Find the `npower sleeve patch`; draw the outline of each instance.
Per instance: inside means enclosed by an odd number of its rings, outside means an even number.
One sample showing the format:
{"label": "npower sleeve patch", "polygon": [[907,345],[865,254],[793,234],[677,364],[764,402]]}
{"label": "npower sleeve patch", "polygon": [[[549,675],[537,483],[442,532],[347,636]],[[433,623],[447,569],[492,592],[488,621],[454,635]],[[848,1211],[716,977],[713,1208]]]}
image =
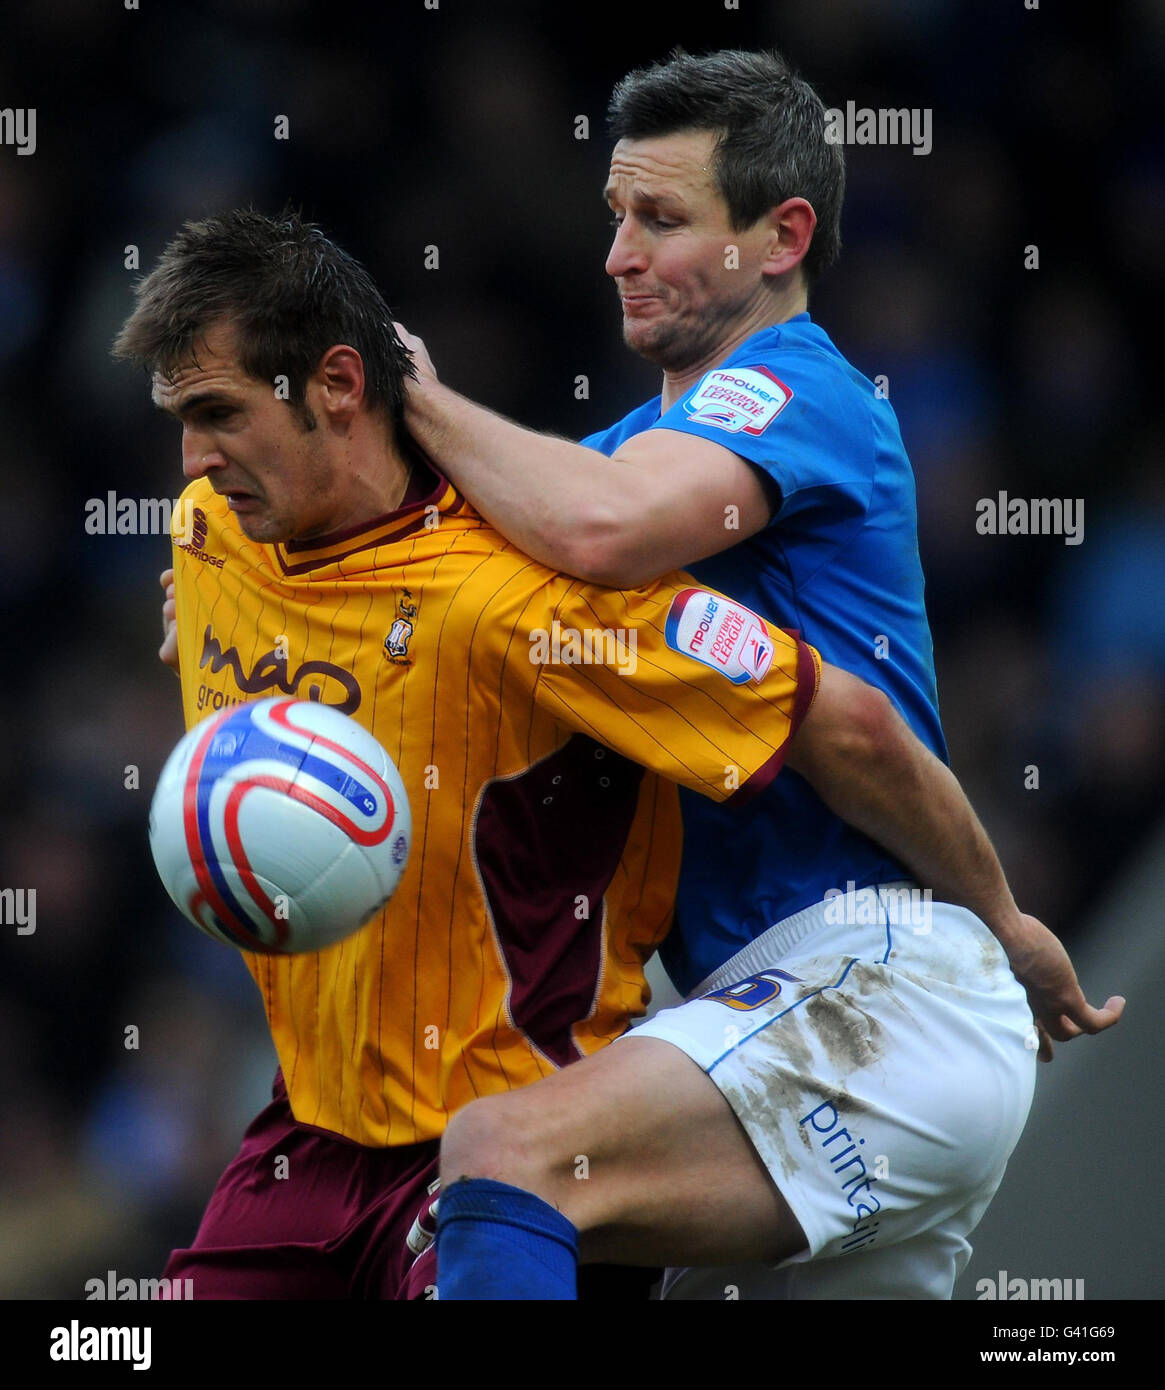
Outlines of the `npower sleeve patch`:
{"label": "npower sleeve patch", "polygon": [[673,600],[665,623],[665,639],[672,649],[720,671],[735,684],[763,680],[771,665],[774,653],[774,644],[764,620],[750,610],[720,594],[696,588],[688,588],[679,592]]}
{"label": "npower sleeve patch", "polygon": [[763,433],[793,396],[791,389],[761,366],[748,368],[718,368],[706,374],[690,396],[685,399],[684,407],[693,422],[722,429],[731,433],[743,432],[756,436]]}

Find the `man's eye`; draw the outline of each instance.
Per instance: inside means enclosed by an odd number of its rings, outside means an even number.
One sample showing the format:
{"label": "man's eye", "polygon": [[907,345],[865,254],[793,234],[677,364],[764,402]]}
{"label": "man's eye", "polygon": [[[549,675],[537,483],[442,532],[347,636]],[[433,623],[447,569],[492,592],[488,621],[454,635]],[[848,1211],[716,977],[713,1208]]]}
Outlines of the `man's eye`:
{"label": "man's eye", "polygon": [[[646,223],[657,230],[666,231],[677,229],[682,223],[671,220],[659,218],[649,218]],[[618,229],[625,219],[621,217],[613,217],[608,224],[613,228]]]}

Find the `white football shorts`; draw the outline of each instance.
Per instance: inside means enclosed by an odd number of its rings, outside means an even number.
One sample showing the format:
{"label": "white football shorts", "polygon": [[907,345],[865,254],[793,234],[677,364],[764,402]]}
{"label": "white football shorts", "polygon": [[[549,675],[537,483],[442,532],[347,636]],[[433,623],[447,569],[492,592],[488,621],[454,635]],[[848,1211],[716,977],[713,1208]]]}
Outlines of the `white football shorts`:
{"label": "white football shorts", "polygon": [[625,1036],[666,1039],[691,1057],[720,1088],[805,1233],[809,1248],[781,1264],[668,1270],[662,1297],[723,1299],[948,1298],[972,1251],[967,1239],[996,1191],[1032,1104],[1038,1041],[1026,997],[989,929],[965,908],[925,901],[911,884],[887,884],[828,899],[778,923],[732,958],[681,1006],[663,1011]]}

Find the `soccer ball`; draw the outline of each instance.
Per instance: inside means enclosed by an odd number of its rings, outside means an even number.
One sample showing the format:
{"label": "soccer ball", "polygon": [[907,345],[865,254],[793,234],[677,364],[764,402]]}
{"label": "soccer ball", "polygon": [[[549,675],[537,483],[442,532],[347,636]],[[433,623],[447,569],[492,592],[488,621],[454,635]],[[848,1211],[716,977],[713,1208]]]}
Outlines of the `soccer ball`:
{"label": "soccer ball", "polygon": [[190,922],[217,939],[249,951],[282,954],[321,951],[351,934],[379,912],[397,887],[409,853],[412,825],[406,793],[397,769],[375,737],[334,707],[278,696],[234,707],[206,718],[181,739],[163,767],[151,804],[149,834],[155,865],[170,897]]}

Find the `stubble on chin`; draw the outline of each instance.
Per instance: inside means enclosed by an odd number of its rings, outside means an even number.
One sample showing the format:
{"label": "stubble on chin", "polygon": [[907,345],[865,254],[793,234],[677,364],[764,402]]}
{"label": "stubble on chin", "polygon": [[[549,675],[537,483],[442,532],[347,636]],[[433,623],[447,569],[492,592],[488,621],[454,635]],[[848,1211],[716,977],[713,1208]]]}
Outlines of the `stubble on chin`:
{"label": "stubble on chin", "polygon": [[262,544],[284,543],[294,539],[294,527],[287,522],[269,515],[249,518],[239,518],[240,528],[249,540]]}
{"label": "stubble on chin", "polygon": [[699,312],[691,311],[667,321],[640,325],[625,318],[623,326],[623,337],[627,346],[645,360],[667,372],[677,373],[687,371],[700,363],[714,359],[717,349],[729,327],[740,317],[746,306],[742,303],[710,299]]}
{"label": "stubble on chin", "polygon": [[653,330],[646,333],[636,331],[633,325],[625,324],[623,334],[625,344],[640,357],[665,371],[682,371],[701,359],[704,347],[676,329],[666,327],[661,329],[653,326]]}

